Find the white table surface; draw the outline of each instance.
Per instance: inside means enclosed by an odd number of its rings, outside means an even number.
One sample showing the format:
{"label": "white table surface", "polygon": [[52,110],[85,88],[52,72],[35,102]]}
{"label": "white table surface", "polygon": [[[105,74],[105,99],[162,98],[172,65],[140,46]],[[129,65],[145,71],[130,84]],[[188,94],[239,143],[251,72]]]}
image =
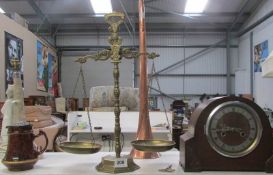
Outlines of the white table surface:
{"label": "white table surface", "polygon": [[[40,160],[36,163],[33,169],[25,171],[17,172],[12,172],[8,171],[6,167],[2,163],[0,166],[0,175],[7,175],[11,174],[22,175],[85,175],[104,174],[108,174],[106,173],[97,172],[95,168],[99,163],[101,161],[101,157],[108,155],[114,155],[114,152],[100,152],[95,154],[87,155],[79,155],[66,153],[60,152],[62,153],[44,153]],[[141,168],[133,172],[127,173],[121,173],[124,174],[128,174],[151,175],[159,175],[166,174],[164,175],[181,174],[192,174],[197,175],[197,173],[185,173],[179,164],[179,152],[174,150],[175,151],[170,151],[161,153],[161,157],[157,159],[135,159],[135,163],[139,165]],[[237,175],[239,174],[246,175],[267,174],[263,172],[211,172],[205,171],[200,174],[214,175],[222,174],[225,175]],[[167,173],[159,172],[158,169],[166,168],[170,163],[175,170],[175,171],[171,173]],[[128,152],[121,154],[128,154]]]}

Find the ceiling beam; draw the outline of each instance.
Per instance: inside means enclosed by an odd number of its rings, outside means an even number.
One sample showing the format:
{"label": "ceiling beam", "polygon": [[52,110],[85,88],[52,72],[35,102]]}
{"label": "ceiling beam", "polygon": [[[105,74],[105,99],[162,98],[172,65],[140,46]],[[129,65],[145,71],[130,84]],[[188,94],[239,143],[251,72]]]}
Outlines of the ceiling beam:
{"label": "ceiling beam", "polygon": [[[42,23],[37,26],[35,30],[31,30],[38,35],[40,35],[46,42],[50,45],[54,47],[56,45],[56,41],[52,35],[52,28],[51,28],[52,26],[49,21],[47,17],[46,16],[39,7],[36,3],[35,0],[27,0],[27,1],[29,4],[33,9],[42,21]],[[50,40],[49,40],[41,35],[40,34],[40,30],[43,28],[45,28],[42,26],[46,26],[44,27],[51,33],[51,37],[53,38],[54,42],[53,44]],[[57,30],[56,31],[57,33]]]}
{"label": "ceiling beam", "polygon": [[[88,51],[93,50],[97,51],[99,49],[106,49],[110,47],[107,45],[99,45],[101,46],[93,45],[77,45],[71,46],[73,45],[65,46],[57,45],[56,48],[62,51]],[[210,45],[148,45],[145,47],[150,48],[208,48],[212,46]],[[122,47],[131,48],[138,48],[138,46],[130,45],[125,45]],[[214,48],[226,48],[226,45],[215,45]],[[231,48],[238,48],[238,45],[231,45]]]}
{"label": "ceiling beam", "polygon": [[[98,18],[95,14],[85,13],[71,13],[67,14],[47,14],[47,17],[55,19],[56,18]],[[202,13],[197,15],[201,15],[197,17],[234,17],[238,16],[239,13],[229,12],[212,12],[210,13]],[[145,17],[156,17],[158,18],[163,17],[178,16],[175,14],[163,12],[157,13],[151,13],[147,12],[146,14],[145,12]],[[38,18],[38,16],[34,14],[19,14],[22,16],[27,19]],[[138,13],[128,13],[128,16],[131,17],[137,17]],[[247,12],[246,12],[242,14],[243,17],[247,17],[251,14]],[[190,14],[179,13],[181,14],[179,15],[185,16]],[[193,14],[196,15],[198,14]]]}
{"label": "ceiling beam", "polygon": [[246,0],[242,6],[238,14],[234,19],[232,23],[228,29],[228,31],[231,31],[233,27],[237,24],[239,20],[242,16],[244,13],[244,12],[249,4],[251,0]]}
{"label": "ceiling beam", "polygon": [[158,1],[156,0],[146,0],[144,1],[145,5],[146,5],[155,1]]}
{"label": "ceiling beam", "polygon": [[246,28],[238,32],[238,36],[240,37],[246,33],[252,30],[259,25],[265,21],[273,16],[273,10],[271,11],[262,17],[252,24]]}
{"label": "ceiling beam", "polygon": [[[203,73],[205,74],[158,74],[157,77],[225,77],[228,75],[226,74],[207,74]],[[235,77],[235,74],[231,74],[232,77]],[[152,74],[148,74],[148,76],[153,76]],[[136,76],[139,76],[139,74],[136,74]]]}
{"label": "ceiling beam", "polygon": [[44,23],[48,29],[49,27],[50,29],[50,25],[51,25],[48,19],[47,18],[38,6],[35,1],[36,0],[27,0],[27,1],[29,4],[33,9],[36,13],[38,17],[42,20],[42,24],[40,24],[40,25],[36,32],[39,33],[39,29],[41,28]]}
{"label": "ceiling beam", "polygon": [[258,7],[259,7],[261,3],[262,4],[266,1],[264,0],[258,0],[258,2],[257,0],[255,4],[254,2],[251,8],[250,13],[250,14],[245,20],[243,24],[239,30],[241,30],[244,26],[244,24],[246,24],[255,12]]}
{"label": "ceiling beam", "polygon": [[[168,29],[177,28],[201,28],[215,28],[219,27],[226,28],[233,24],[228,22],[214,23],[216,25],[212,26],[209,26],[209,23],[201,22],[203,23],[191,22],[183,23],[179,22],[173,23],[175,22],[163,23],[158,23],[152,22],[154,23],[149,22],[151,23],[147,23],[147,29],[162,28],[170,28]],[[100,23],[96,22],[98,23],[61,23],[61,29],[94,29],[92,28],[101,29],[107,29],[107,24],[105,23]],[[29,25],[31,26],[40,25],[40,23],[30,23]],[[234,26],[237,27],[239,26],[243,23],[238,23]],[[138,22],[136,22],[135,25],[138,25]],[[51,24],[55,24],[55,23],[52,22]],[[60,23],[56,23],[56,24],[60,24]]]}
{"label": "ceiling beam", "polygon": [[[164,32],[168,31],[170,33],[174,32],[185,33],[224,33],[226,32],[226,28],[186,28],[172,28],[174,29],[168,28],[158,28],[154,29],[150,29],[147,33],[154,32]],[[62,28],[64,29],[58,29],[58,31],[57,35],[62,35],[64,34],[76,36],[74,35],[81,35],[86,34],[84,35],[89,35],[93,33],[97,33],[98,29],[95,28],[91,29],[68,29]],[[51,31],[46,29],[40,29],[40,32],[38,33],[45,35],[50,35],[51,33]],[[29,28],[31,31],[35,31],[36,28],[34,27],[29,26]],[[122,28],[121,27],[120,32],[126,32],[127,34],[127,30]],[[108,30],[106,29],[100,29],[100,32],[108,32]],[[237,32],[237,30],[233,30],[232,32]],[[138,33],[138,30],[135,32]]]}

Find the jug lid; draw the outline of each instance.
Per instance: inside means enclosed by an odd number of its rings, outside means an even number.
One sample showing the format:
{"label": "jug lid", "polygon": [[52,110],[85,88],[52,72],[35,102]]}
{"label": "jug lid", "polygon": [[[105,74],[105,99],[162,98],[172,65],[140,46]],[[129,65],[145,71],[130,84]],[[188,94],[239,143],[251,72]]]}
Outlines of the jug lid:
{"label": "jug lid", "polygon": [[17,124],[8,126],[6,126],[6,128],[11,129],[18,129],[27,130],[31,130],[32,129],[32,125],[28,123],[21,123]]}

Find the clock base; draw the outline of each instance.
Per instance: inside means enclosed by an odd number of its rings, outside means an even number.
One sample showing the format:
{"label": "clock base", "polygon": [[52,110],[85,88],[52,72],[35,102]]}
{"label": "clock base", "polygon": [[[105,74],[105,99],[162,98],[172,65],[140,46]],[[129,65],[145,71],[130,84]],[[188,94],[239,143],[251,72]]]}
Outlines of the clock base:
{"label": "clock base", "polygon": [[268,173],[273,173],[273,154],[266,162],[265,167],[265,171]]}
{"label": "clock base", "polygon": [[[190,136],[186,134],[185,134],[180,137],[180,162],[179,162],[185,172],[191,172],[212,171],[264,171],[268,173],[273,173],[273,156],[269,157],[269,158],[264,160],[263,163],[253,160],[249,162],[244,162],[248,159],[246,158],[236,158],[236,160],[232,158],[225,158],[231,160],[227,160],[219,159],[215,160],[214,163],[204,161],[203,164],[199,157],[203,156],[199,156],[196,152],[194,148],[196,145],[193,137]],[[214,159],[209,157],[206,159]],[[251,165],[248,163],[252,162],[252,164]]]}

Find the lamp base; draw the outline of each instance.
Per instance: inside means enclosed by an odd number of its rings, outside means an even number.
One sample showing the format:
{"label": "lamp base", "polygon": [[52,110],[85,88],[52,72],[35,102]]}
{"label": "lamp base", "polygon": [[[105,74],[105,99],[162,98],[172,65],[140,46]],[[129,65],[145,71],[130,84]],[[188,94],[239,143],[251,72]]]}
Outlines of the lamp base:
{"label": "lamp base", "polygon": [[124,156],[119,157],[121,158],[117,158],[114,156],[107,155],[109,156],[102,157],[102,159],[101,163],[96,166],[97,171],[102,172],[115,174],[118,173],[122,173],[131,172],[136,170],[140,168],[139,166],[134,163],[133,158],[128,155]]}

